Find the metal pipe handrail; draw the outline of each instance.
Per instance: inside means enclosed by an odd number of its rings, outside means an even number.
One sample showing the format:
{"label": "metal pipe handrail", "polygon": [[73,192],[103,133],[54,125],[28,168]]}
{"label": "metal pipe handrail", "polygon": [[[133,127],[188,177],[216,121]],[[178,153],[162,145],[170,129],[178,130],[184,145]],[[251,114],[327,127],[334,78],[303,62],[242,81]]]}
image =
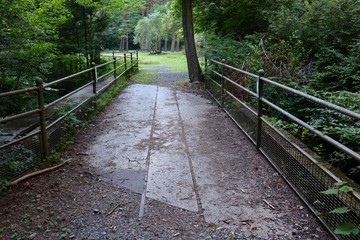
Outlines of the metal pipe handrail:
{"label": "metal pipe handrail", "polygon": [[14,95],[15,95],[28,92],[36,91],[39,88],[37,87],[32,87],[30,88],[29,88],[17,90],[6,92],[0,93],[0,98],[3,97]]}
{"label": "metal pipe handrail", "polygon": [[95,67],[90,67],[92,68],[89,68],[80,72],[64,77],[49,83],[45,83],[44,86],[44,88],[46,88],[54,85],[64,81],[70,79],[74,77],[79,76],[83,74],[91,71],[94,70]]}
{"label": "metal pipe handrail", "polygon": [[125,74],[127,70],[126,70],[121,73],[114,79],[106,84],[101,88],[98,90],[98,94],[102,93],[104,90],[105,90],[119,78]]}
{"label": "metal pipe handrail", "polygon": [[211,59],[208,59],[211,61],[220,65],[234,70],[240,72],[244,74],[252,77],[257,78],[257,75],[251,73],[237,68],[227,64]]}
{"label": "metal pipe handrail", "polygon": [[23,141],[40,133],[42,131],[39,129],[34,131],[33,132],[22,137],[10,142],[4,144],[0,146],[0,149],[6,148],[11,146],[19,142]]}
{"label": "metal pipe handrail", "polygon": [[124,63],[120,65],[115,69],[117,70],[126,65],[124,64],[126,63]]}
{"label": "metal pipe handrail", "polygon": [[347,109],[331,103],[323,100],[321,99],[308,94],[295,89],[291,88],[279,83],[273,81],[266,78],[262,78],[263,81],[280,88],[305,98],[321,105],[325,107],[329,108],[338,112],[346,115],[355,119],[360,120],[360,114]]}
{"label": "metal pipe handrail", "polygon": [[[22,113],[12,116],[0,119],[0,124],[31,115],[36,114],[40,114],[39,119],[41,128],[30,134],[23,137],[19,140],[15,140],[1,146],[0,147],[3,148],[11,146],[35,134],[40,134],[40,140],[41,158],[46,159],[49,153],[49,144],[48,146],[49,136],[47,131],[56,124],[58,124],[67,116],[89,102],[96,99],[99,93],[104,91],[119,78],[125,75],[130,71],[138,64],[138,54],[134,60],[132,53],[128,53],[123,56],[117,57],[113,56],[112,60],[96,66],[93,62],[92,67],[74,74],[61,78],[49,83],[44,83],[42,79],[37,79],[36,82],[37,86],[35,87],[2,93],[0,93],[0,97],[5,97],[33,91],[37,91],[38,101],[39,107],[30,111]],[[46,105],[44,103],[44,90],[54,85],[84,74],[90,74],[85,76],[89,78],[89,82],[69,93]],[[90,96],[87,95],[85,99],[74,107],[69,111],[67,111],[64,115],[52,122],[46,122],[45,117],[46,110],[47,110],[56,105],[59,104],[80,91],[85,89],[93,84],[93,87]],[[97,77],[98,71],[101,68],[113,63],[114,67],[110,71],[99,77]],[[97,79],[103,79],[105,78],[111,80],[106,85],[101,88],[99,92],[96,91]],[[113,79],[110,79],[110,74],[114,73]],[[117,71],[121,72],[118,76]],[[129,60],[127,62],[127,55]],[[125,67],[125,69],[120,69]]]}
{"label": "metal pipe handrail", "polygon": [[4,119],[0,119],[0,124],[2,123],[6,123],[6,122],[18,119],[24,117],[37,113],[41,110],[39,109],[33,109],[35,110],[31,110],[26,112],[11,116],[3,118]]}
{"label": "metal pipe handrail", "polygon": [[[258,81],[261,79],[262,82],[270,84],[289,92],[293,93],[297,95],[326,107],[353,118],[360,121],[360,114],[328,102],[295,89],[291,88],[279,83],[275,82],[263,77],[259,78],[258,76],[223,63],[215,60],[209,59],[211,61],[222,66],[228,67],[235,70],[250,76],[257,77]],[[260,100],[259,104],[262,103],[266,104],[298,124],[304,127],[331,145],[353,157],[356,161],[360,163],[360,155],[356,152],[318,130],[310,125],[291,114],[286,111],[275,104],[269,101],[262,96],[256,95]],[[213,70],[211,71],[227,81],[232,80],[221,74]],[[244,90],[245,87],[238,84],[234,84]],[[219,84],[220,88],[222,86]]]}
{"label": "metal pipe handrail", "polygon": [[222,75],[222,74],[217,72],[214,70],[212,70],[212,72],[221,77],[222,77],[229,82],[245,91],[251,95],[255,97],[257,97],[257,94],[253,92],[247,88],[243,86],[242,85],[237,83],[231,79],[227,77]]}
{"label": "metal pipe handrail", "polygon": [[104,78],[109,75],[112,74],[113,74],[113,70],[111,70],[111,71],[106,73],[103,75],[99,77],[97,77],[97,80]]}
{"label": "metal pipe handrail", "polygon": [[90,97],[86,99],[74,107],[62,116],[57,119],[53,122],[49,124],[46,128],[49,129],[53,126],[55,125],[66,117],[70,114],[72,113],[86,103],[92,98]]}
{"label": "metal pipe handrail", "polygon": [[[261,79],[265,82],[285,90],[305,98],[309,100],[319,104],[325,107],[329,108],[338,112],[359,120],[360,120],[360,114],[347,109],[323,100],[321,99],[308,94],[292,88],[279,83],[273,81],[269,79],[262,77]],[[221,62],[215,60],[209,59],[211,61],[225,67],[235,70],[244,74],[247,75],[254,77],[259,77],[256,75],[248,72],[234,67]]]}
{"label": "metal pipe handrail", "polygon": [[340,150],[348,154],[360,163],[360,154],[359,154],[342,144],[328,136],[324,134],[320,131],[291,114],[276,105],[269,101],[261,97],[261,101],[273,108],[295,122],[309,130],[311,132],[315,134],[322,139]]}
{"label": "metal pipe handrail", "polygon": [[114,60],[111,60],[102,64],[98,65],[95,66],[96,69],[107,65],[114,62]]}
{"label": "metal pipe handrail", "polygon": [[59,103],[63,101],[67,98],[71,96],[85,88],[93,84],[93,82],[90,82],[86,84],[69,93],[58,99],[46,105],[45,104],[45,109],[48,109]]}

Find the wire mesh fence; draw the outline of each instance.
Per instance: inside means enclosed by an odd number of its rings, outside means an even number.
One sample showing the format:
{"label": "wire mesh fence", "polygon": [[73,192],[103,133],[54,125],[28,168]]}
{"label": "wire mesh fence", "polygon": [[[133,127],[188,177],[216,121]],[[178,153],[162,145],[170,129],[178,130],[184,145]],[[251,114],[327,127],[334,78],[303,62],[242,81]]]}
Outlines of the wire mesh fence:
{"label": "wire mesh fence", "polygon": [[[276,128],[262,117],[259,119],[259,114],[257,98],[259,94],[249,94],[239,85],[239,81],[233,81],[226,76],[224,69],[220,66],[222,63],[214,61],[216,66],[211,66],[206,79],[206,86],[207,90],[218,103],[222,106],[224,110],[247,135],[265,156],[325,226],[337,239],[353,240],[360,239],[360,234],[356,235],[335,235],[334,230],[338,223],[351,223],[356,226],[360,226],[360,196],[357,191],[344,192],[340,191],[336,194],[327,195],[321,192],[333,188],[336,183],[349,180],[344,174],[332,168],[309,149],[296,139],[289,135],[284,131]],[[345,213],[337,214],[331,213],[331,211],[346,206],[352,210]],[[259,90],[252,82],[248,87],[253,91],[254,89]],[[240,84],[244,84],[243,78],[239,77]],[[242,72],[236,74],[242,74]]]}

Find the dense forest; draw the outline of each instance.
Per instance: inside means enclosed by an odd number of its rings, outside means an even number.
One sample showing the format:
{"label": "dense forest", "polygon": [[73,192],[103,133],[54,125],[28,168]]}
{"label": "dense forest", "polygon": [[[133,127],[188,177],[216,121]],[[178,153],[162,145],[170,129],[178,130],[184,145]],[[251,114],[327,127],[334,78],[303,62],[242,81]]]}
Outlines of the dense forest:
{"label": "dense forest", "polygon": [[[218,60],[225,59],[228,64],[253,72],[264,69],[267,76],[279,82],[321,98],[356,112],[360,112],[360,17],[360,2],[352,0],[236,0],[192,0],[192,7],[198,56],[205,56]],[[91,62],[102,63],[100,52],[107,49],[124,52],[129,50],[138,49],[158,54],[164,51],[179,51],[183,49],[184,35],[182,28],[182,1],[177,0],[1,0],[0,13],[0,93],[33,85],[35,77],[40,77],[48,82],[89,67]],[[360,123],[297,99],[278,93],[269,93],[271,100],[325,133],[358,152],[360,151]],[[312,135],[277,116],[270,116],[276,124],[314,147],[318,153],[326,152],[326,146],[318,142]],[[27,95],[17,99],[1,99],[0,112],[1,117],[26,110],[34,104]],[[346,165],[347,157],[338,152],[332,152],[327,156],[339,166]],[[359,176],[360,166],[349,167],[348,173]],[[73,86],[62,86],[69,89]]]}

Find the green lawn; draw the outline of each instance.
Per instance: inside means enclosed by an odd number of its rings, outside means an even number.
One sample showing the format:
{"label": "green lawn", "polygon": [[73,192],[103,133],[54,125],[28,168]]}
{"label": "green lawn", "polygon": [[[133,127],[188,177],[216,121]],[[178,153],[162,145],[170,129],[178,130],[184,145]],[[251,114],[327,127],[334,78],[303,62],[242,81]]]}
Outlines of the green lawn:
{"label": "green lawn", "polygon": [[[158,77],[156,72],[150,68],[143,67],[147,65],[165,66],[169,67],[172,71],[179,72],[188,72],[187,67],[186,56],[184,52],[164,52],[161,54],[150,54],[147,52],[142,52],[138,51],[139,63],[139,72],[132,77],[132,81],[142,84],[152,84],[154,79]],[[103,56],[112,56],[112,51],[101,52]],[[114,52],[115,56],[123,56],[125,53]],[[200,65],[203,66],[203,59],[199,58]],[[184,82],[188,82],[190,79],[184,79]],[[135,54],[133,54],[133,55],[135,59]]]}
{"label": "green lawn", "polygon": [[[176,71],[187,72],[187,68],[186,57],[184,53],[182,52],[164,52],[161,54],[150,54],[147,52],[139,52],[139,57],[140,69],[142,64],[166,66],[170,67],[173,71]],[[112,55],[112,51],[106,51],[101,53],[104,55]],[[115,56],[123,56],[123,53],[115,52]]]}
{"label": "green lawn", "polygon": [[186,57],[184,53],[182,52],[168,52],[160,54],[151,54],[144,52],[139,52],[139,58],[140,68],[142,64],[165,66],[171,67],[170,68],[174,71],[187,72],[187,68]]}

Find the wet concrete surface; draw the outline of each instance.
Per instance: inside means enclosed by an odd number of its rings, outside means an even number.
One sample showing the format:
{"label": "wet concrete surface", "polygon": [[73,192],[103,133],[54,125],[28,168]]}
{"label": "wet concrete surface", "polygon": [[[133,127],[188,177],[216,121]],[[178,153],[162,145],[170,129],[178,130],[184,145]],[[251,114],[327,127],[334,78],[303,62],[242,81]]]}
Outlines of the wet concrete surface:
{"label": "wet concrete surface", "polygon": [[206,97],[159,86],[132,84],[118,95],[112,104],[112,108],[106,111],[102,122],[96,123],[104,127],[101,134],[95,137],[94,143],[87,151],[90,163],[97,168],[101,179],[142,194],[142,200],[139,204],[139,217],[146,215],[146,199],[151,198],[180,208],[203,213],[206,221],[233,229],[250,232],[256,230],[257,236],[270,237],[272,232],[278,236],[291,232],[292,225],[285,221],[292,203],[283,204],[288,193],[276,186],[284,186],[282,180],[245,136],[237,127],[213,101]]}

